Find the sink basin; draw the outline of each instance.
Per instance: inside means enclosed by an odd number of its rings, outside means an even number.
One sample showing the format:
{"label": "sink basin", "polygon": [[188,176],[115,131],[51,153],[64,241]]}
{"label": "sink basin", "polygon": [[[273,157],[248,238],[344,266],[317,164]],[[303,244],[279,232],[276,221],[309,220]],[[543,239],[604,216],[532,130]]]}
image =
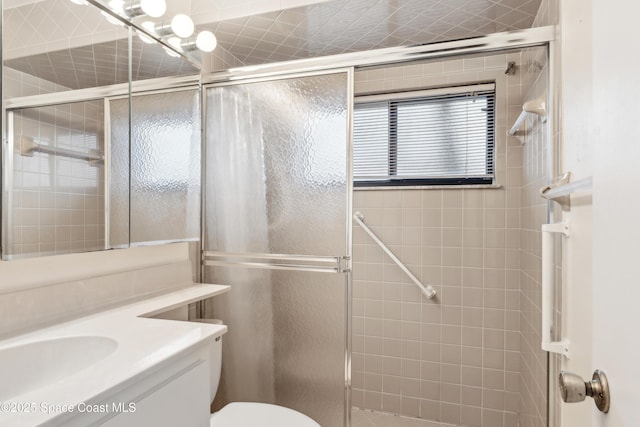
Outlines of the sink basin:
{"label": "sink basin", "polygon": [[98,336],[72,336],[34,342],[0,349],[0,377],[3,381],[0,385],[0,402],[62,380],[90,367],[103,359],[115,351],[117,347],[117,342],[110,338]]}

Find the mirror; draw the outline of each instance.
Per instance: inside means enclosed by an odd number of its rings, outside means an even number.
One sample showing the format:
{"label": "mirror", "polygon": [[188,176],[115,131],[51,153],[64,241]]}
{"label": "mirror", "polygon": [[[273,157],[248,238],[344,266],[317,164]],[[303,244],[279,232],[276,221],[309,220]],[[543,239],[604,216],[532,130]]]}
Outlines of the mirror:
{"label": "mirror", "polygon": [[[2,259],[7,259],[119,248],[139,243],[198,238],[190,214],[168,234],[164,226],[177,212],[165,212],[148,222],[145,209],[154,207],[142,195],[153,194],[152,201],[163,206],[170,199],[175,206],[188,206],[188,212],[199,210],[199,131],[198,68],[195,59],[174,53],[169,57],[166,45],[140,36],[130,27],[106,18],[103,4],[96,1],[71,0],[3,0],[3,130],[5,137],[2,159],[3,198]],[[149,102],[130,96],[129,75],[134,86],[147,90],[177,76],[194,76],[191,93],[182,96],[165,94]],[[180,172],[161,179],[157,170],[152,174],[148,166],[166,168],[162,155],[180,159]],[[180,124],[162,121],[171,106],[189,107]],[[145,123],[142,140],[131,142],[130,129]],[[169,155],[165,149],[173,141],[185,141]],[[145,206],[132,213],[131,200],[142,200]],[[160,233],[151,231],[137,232],[150,224]],[[137,175],[149,180],[134,186]],[[164,196],[157,196],[157,188],[165,188]],[[167,126],[178,130],[167,135]],[[184,177],[188,167],[191,175]]]}

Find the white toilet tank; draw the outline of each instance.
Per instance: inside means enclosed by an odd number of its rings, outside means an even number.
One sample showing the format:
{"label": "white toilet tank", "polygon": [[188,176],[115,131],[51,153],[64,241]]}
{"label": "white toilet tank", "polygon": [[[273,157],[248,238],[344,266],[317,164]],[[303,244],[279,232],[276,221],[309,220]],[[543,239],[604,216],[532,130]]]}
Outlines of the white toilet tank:
{"label": "white toilet tank", "polygon": [[218,388],[221,374],[222,360],[222,337],[218,337],[213,343],[210,347],[210,402],[214,399]]}

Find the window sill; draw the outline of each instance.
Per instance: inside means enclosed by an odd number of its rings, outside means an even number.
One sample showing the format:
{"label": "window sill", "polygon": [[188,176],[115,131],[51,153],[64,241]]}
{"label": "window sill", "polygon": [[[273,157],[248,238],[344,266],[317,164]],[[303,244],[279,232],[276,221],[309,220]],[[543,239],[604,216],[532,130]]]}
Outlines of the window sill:
{"label": "window sill", "polygon": [[443,190],[486,189],[501,189],[504,187],[499,184],[480,184],[478,185],[427,185],[405,186],[390,186],[354,187],[353,191],[368,191],[391,190]]}

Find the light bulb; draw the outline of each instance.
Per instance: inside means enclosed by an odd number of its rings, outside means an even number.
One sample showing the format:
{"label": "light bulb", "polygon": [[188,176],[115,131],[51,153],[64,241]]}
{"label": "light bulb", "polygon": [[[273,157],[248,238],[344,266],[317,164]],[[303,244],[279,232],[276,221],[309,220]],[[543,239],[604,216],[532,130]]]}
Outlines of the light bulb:
{"label": "light bulb", "polygon": [[[157,41],[142,32],[138,30],[136,30],[137,34],[141,41],[148,44],[152,44],[156,42]],[[146,30],[151,33],[154,33],[154,23],[150,21],[146,21],[142,23],[141,24],[141,28],[142,27]]]}
{"label": "light bulb", "polygon": [[196,40],[196,44],[197,48],[205,52],[212,52],[216,48],[217,44],[217,40],[215,36],[212,32],[208,31],[202,31],[197,35]]}
{"label": "light bulb", "polygon": [[179,57],[181,56],[174,51],[170,49],[165,46],[163,46],[163,48],[168,55],[172,57]]}
{"label": "light bulb", "polygon": [[182,45],[181,47],[182,40],[178,37],[171,37],[167,39],[167,43],[169,44],[176,49],[180,51],[182,51]]}
{"label": "light bulb", "polygon": [[171,29],[175,35],[181,38],[186,38],[192,35],[194,31],[194,24],[190,17],[186,15],[182,14],[178,14],[172,19],[171,24]]}
{"label": "light bulb", "polygon": [[122,0],[110,0],[107,4],[109,8],[115,12],[120,15],[124,15],[124,1]]}
{"label": "light bulb", "polygon": [[88,1],[86,0],[70,0],[74,3],[80,5],[88,5]]}
{"label": "light bulb", "polygon": [[157,18],[162,16],[166,11],[167,6],[165,0],[140,0],[140,6],[143,12],[147,15],[151,17]]}

